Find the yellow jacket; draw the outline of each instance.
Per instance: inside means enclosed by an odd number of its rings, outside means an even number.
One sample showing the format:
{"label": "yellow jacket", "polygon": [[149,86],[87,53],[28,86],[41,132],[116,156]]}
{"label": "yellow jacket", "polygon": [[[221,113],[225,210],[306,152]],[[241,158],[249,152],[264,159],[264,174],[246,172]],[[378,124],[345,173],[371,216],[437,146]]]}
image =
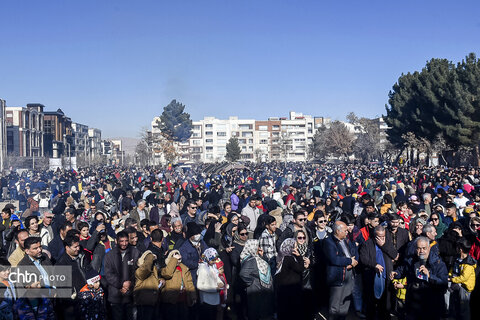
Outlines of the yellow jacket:
{"label": "yellow jacket", "polygon": [[[460,275],[451,278],[451,282],[461,284],[468,292],[472,292],[475,286],[476,279],[475,272],[476,264],[474,259],[470,256],[462,260],[462,263],[460,263]],[[450,271],[450,276],[452,273]]]}
{"label": "yellow jacket", "polygon": [[393,283],[400,283],[404,285],[404,288],[402,289],[397,289],[397,292],[396,297],[400,300],[405,301],[406,291],[406,285],[407,281],[406,276],[405,278],[399,279],[397,279],[393,280]]}

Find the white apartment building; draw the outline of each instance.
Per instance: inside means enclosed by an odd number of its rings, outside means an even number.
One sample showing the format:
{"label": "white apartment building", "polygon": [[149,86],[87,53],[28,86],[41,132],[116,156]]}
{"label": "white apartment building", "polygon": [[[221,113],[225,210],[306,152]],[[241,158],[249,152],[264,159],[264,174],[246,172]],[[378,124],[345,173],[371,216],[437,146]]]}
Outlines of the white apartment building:
{"label": "white apartment building", "polygon": [[202,120],[193,122],[192,135],[189,140],[190,144],[190,160],[204,162],[219,162],[225,160],[226,152],[226,146],[230,137],[237,137],[240,147],[242,151],[241,156],[241,160],[254,161],[255,139],[255,119],[240,119],[233,116],[225,120],[212,117],[206,117]]}
{"label": "white apartment building", "polygon": [[92,160],[97,158],[101,156],[102,154],[102,147],[101,130],[94,128],[89,128],[88,130],[89,144],[89,156]]}
{"label": "white apartment building", "polygon": [[[288,118],[272,117],[267,120],[239,119],[235,115],[225,119],[220,119],[213,117],[205,117],[201,120],[192,122],[192,136],[187,142],[175,144],[179,155],[178,161],[187,163],[200,162],[208,163],[225,161],[226,146],[231,136],[238,139],[241,150],[241,161],[258,161],[263,162],[276,160],[281,161],[307,161],[308,145],[312,140],[317,128],[323,124],[329,124],[330,118],[314,117],[291,111]],[[153,165],[165,164],[161,150],[158,146],[152,146],[153,156]],[[155,117],[151,124],[151,135],[158,138],[161,132],[158,125],[159,117]]]}

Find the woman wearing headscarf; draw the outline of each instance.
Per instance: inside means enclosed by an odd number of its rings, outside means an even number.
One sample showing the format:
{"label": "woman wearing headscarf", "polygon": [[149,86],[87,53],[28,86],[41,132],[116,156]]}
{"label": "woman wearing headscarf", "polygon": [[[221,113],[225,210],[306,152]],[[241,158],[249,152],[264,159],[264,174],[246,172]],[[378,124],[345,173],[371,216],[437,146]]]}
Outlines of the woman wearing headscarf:
{"label": "woman wearing headscarf", "polygon": [[447,228],[447,227],[443,222],[441,215],[438,211],[433,211],[429,219],[431,223],[435,228],[437,233],[437,235],[435,238],[436,240],[442,237]]}
{"label": "woman wearing headscarf", "polygon": [[259,241],[254,239],[247,240],[240,256],[241,262],[241,269],[239,275],[246,288],[247,297],[248,319],[253,320],[271,317],[273,314],[273,294],[272,277],[269,264],[262,258],[263,252],[259,247]]}
{"label": "woman wearing headscarf", "polygon": [[[232,230],[233,240],[230,245],[231,251],[227,248],[224,252],[228,257],[228,261],[230,266],[230,270],[227,270],[227,264],[225,264],[225,273],[227,281],[230,285],[229,295],[227,297],[227,304],[230,304],[235,314],[237,314],[237,318],[243,318],[242,309],[246,300],[245,292],[239,276],[241,268],[241,261],[240,257],[248,237],[248,232],[245,225],[239,222],[238,226],[232,224]],[[223,258],[222,253],[220,253],[221,259],[226,262]],[[227,228],[226,233],[230,228],[230,224]]]}
{"label": "woman wearing headscarf", "polygon": [[220,291],[225,288],[224,282],[220,279],[218,270],[216,266],[216,262],[220,261],[218,253],[214,248],[207,248],[201,256],[202,261],[199,265],[197,273],[198,274],[197,283],[197,289],[199,290],[200,304],[200,319],[216,319],[219,311],[220,303]]}
{"label": "woman wearing headscarf", "polygon": [[[275,281],[277,292],[277,297],[278,305],[277,314],[279,320],[285,319],[289,319],[298,317],[298,311],[303,310],[302,305],[302,285],[303,273],[306,268],[308,268],[310,262],[308,258],[304,258],[299,251],[300,246],[298,244],[296,238],[287,238],[281,243],[280,250],[278,257],[278,270],[275,276]],[[307,250],[306,243],[301,249],[305,254]],[[298,234],[301,235],[305,238],[303,232]],[[291,307],[295,305],[295,309]]]}

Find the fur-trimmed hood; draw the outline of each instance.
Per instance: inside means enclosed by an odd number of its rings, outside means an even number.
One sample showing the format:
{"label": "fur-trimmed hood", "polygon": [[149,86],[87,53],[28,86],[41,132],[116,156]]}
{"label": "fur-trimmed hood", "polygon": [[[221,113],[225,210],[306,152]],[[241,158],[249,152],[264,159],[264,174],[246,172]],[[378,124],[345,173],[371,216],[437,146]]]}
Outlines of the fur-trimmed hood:
{"label": "fur-trimmed hood", "polygon": [[151,254],[156,257],[156,255],[151,252],[153,251],[147,250],[140,256],[140,257],[137,262],[137,266],[139,267],[144,264],[146,257],[150,254]]}

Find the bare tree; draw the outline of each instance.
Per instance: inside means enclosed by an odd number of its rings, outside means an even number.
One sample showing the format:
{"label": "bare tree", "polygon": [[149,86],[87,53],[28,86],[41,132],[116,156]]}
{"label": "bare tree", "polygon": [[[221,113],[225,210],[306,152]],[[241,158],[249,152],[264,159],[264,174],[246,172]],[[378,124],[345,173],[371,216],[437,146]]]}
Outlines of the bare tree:
{"label": "bare tree", "polygon": [[352,152],[353,143],[355,139],[354,135],[353,135],[343,123],[339,121],[335,121],[331,123],[331,124],[326,133],[326,146],[329,153],[334,156],[339,157],[343,156],[346,160],[348,157]]}

